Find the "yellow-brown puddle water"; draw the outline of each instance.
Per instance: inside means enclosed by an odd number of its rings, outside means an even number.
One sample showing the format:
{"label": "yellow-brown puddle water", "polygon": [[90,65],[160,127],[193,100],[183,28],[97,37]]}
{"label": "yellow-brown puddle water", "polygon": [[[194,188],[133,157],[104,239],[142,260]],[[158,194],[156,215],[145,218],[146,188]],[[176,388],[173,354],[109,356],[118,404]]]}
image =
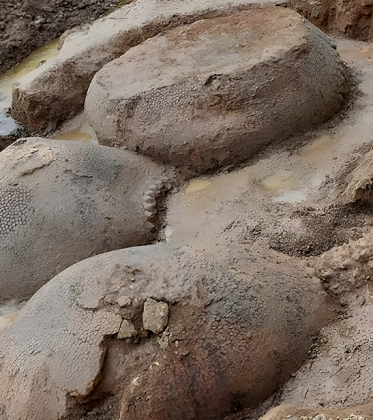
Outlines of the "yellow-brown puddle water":
{"label": "yellow-brown puddle water", "polygon": [[213,184],[210,181],[206,180],[199,179],[195,179],[190,181],[189,185],[186,190],[186,195],[190,195],[204,190]]}
{"label": "yellow-brown puddle water", "polygon": [[44,62],[57,54],[58,50],[59,39],[56,39],[32,52],[29,56],[13,69],[4,74],[0,79],[0,135],[6,135],[11,133],[17,126],[15,122],[11,117],[7,115],[7,109],[11,106],[12,96],[12,85],[20,80],[19,79],[35,69]]}
{"label": "yellow-brown puddle water", "polygon": [[24,306],[25,302],[21,303],[18,303],[11,301],[4,304],[0,305],[0,331],[10,327],[10,326],[22,308]]}
{"label": "yellow-brown puddle water", "polygon": [[292,170],[280,170],[262,180],[261,185],[264,190],[274,195],[273,200],[275,202],[285,202],[294,203],[304,201],[307,195],[305,189],[299,188],[298,182],[299,178],[299,175],[306,165],[318,164],[322,163],[325,158],[329,159],[329,152],[336,144],[336,140],[331,134],[323,134],[311,143],[306,145],[301,149],[299,154],[292,163]]}
{"label": "yellow-brown puddle water", "polygon": [[360,59],[371,60],[373,59],[373,47],[371,46],[362,46],[359,48],[352,49],[343,46],[338,48],[338,51],[342,59],[342,60],[349,61],[362,60]]}
{"label": "yellow-brown puddle water", "polygon": [[52,138],[58,140],[74,141],[83,142],[90,142],[93,138],[91,134],[82,131],[78,129],[76,130],[68,131],[53,135]]}
{"label": "yellow-brown puddle water", "polygon": [[293,177],[293,171],[281,170],[262,180],[262,185],[266,191],[271,192],[277,192],[281,190],[290,190],[295,187],[295,183]]}

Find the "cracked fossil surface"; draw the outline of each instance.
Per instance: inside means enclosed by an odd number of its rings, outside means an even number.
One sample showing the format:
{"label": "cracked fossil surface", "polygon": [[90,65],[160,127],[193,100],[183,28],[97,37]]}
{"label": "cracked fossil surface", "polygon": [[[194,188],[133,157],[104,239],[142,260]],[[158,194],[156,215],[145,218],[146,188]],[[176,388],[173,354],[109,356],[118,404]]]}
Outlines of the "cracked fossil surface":
{"label": "cracked fossil surface", "polygon": [[0,153],[0,264],[2,271],[0,282],[0,300],[14,299],[21,300],[29,297],[45,283],[67,267],[89,256],[119,248],[147,244],[154,239],[155,231],[157,200],[168,181],[167,170],[141,157],[122,151],[96,145],[34,138],[20,140]]}
{"label": "cracked fossil surface", "polygon": [[[10,328],[3,332],[0,341],[0,352],[2,356],[0,394],[3,410],[8,419],[81,419],[85,405],[92,407],[110,406],[110,418],[131,419],[219,419],[239,406],[254,407],[260,403],[298,367],[307,356],[312,336],[328,318],[325,295],[317,279],[305,273],[305,264],[288,258],[285,264],[277,264],[260,257],[255,265],[249,252],[232,261],[232,255],[238,255],[233,246],[195,251],[191,246],[159,244],[114,251],[93,257],[71,266],[38,291],[21,311]],[[150,309],[160,326],[154,334],[147,325]]]}

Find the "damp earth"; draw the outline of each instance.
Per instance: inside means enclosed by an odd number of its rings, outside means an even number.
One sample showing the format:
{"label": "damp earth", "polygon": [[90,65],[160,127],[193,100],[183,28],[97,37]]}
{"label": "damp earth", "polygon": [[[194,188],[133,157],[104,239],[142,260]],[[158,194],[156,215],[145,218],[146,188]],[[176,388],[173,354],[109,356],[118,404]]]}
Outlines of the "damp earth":
{"label": "damp earth", "polygon": [[[4,8],[0,22],[0,150],[0,260],[4,266],[0,278],[0,419],[138,420],[217,419],[234,420],[368,420],[373,418],[373,372],[371,367],[373,295],[373,137],[373,38],[370,2],[239,0],[191,1],[136,0],[122,1],[17,2]],[[21,208],[9,191],[24,191],[28,202]]]}

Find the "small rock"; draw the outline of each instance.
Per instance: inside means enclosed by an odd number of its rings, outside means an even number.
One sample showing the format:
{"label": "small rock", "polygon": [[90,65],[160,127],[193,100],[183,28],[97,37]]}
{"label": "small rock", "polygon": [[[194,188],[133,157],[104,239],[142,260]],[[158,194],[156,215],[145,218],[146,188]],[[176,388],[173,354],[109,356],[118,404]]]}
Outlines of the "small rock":
{"label": "small rock", "polygon": [[168,307],[167,303],[163,302],[159,302],[153,299],[148,298],[144,304],[143,321],[144,329],[149,330],[156,334],[160,333],[166,328],[168,321]]}
{"label": "small rock", "polygon": [[132,301],[132,299],[130,297],[126,296],[122,296],[118,298],[117,303],[118,303],[120,307],[126,307],[131,305]]}
{"label": "small rock", "polygon": [[131,338],[137,335],[137,332],[135,327],[133,323],[132,322],[125,319],[124,319],[122,323],[117,337],[118,339],[122,339]]}

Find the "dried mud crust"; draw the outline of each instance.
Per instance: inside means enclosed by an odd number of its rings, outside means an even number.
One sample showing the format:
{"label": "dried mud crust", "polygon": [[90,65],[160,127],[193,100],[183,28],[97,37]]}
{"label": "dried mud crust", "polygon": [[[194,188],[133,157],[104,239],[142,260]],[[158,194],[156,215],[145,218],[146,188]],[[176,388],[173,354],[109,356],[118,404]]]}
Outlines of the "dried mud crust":
{"label": "dried mud crust", "polygon": [[14,1],[0,0],[0,74],[16,65],[34,49],[59,36],[66,30],[85,22],[96,19],[107,11],[114,8],[119,2],[119,0],[18,0]]}
{"label": "dried mud crust", "polygon": [[372,15],[373,9],[373,5],[371,1],[361,0],[322,0],[316,2],[312,0],[289,0],[288,5],[321,29],[330,33],[337,33],[345,35],[351,38],[367,41],[373,39],[373,20]]}

